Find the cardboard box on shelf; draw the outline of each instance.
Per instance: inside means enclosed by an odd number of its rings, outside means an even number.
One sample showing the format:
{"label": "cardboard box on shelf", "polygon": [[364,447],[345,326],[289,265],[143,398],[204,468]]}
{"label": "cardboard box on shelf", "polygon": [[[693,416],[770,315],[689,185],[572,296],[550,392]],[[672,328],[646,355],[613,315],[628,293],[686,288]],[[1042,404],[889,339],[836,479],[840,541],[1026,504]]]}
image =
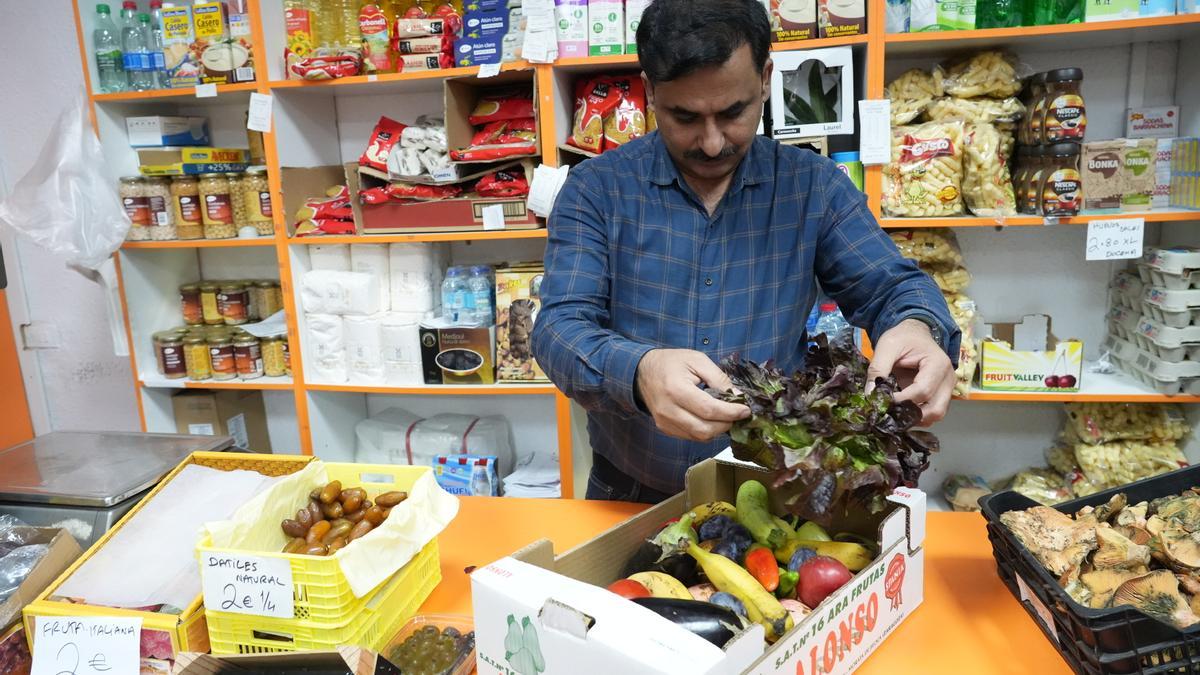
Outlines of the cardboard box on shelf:
{"label": "cardboard box on shelf", "polygon": [[126,127],[130,146],[135,148],[144,147],[162,148],[168,146],[206,146],[211,144],[208,119],[203,117],[141,116],[126,118]]}
{"label": "cardboard box on shelf", "polygon": [[541,540],[510,556],[476,570],[471,576],[479,674],[513,673],[516,654],[505,648],[505,638],[515,629],[535,632],[537,640],[524,640],[522,645],[536,644],[545,667],[541,675],[574,675],[585,661],[589,672],[807,674],[843,675],[854,670],[922,601],[926,499],[920,490],[898,489],[889,499],[889,510],[852,528],[880,543],[880,555],[772,646],[765,643],[761,626],[755,625],[734,637],[722,650],[678,626],[605,590],[606,585],[620,578],[627,558],[664,523],[698,504],[716,500],[733,501],[738,487],[746,479],[768,476],[760,469],[723,455],[690,468],[684,491],[557,557],[549,540]]}
{"label": "cardboard box on shelf", "polygon": [[266,414],[262,393],[257,391],[194,390],[181,392],[171,397],[177,433],[205,435],[232,435],[236,447],[258,453],[272,453],[266,422]]}
{"label": "cardboard box on shelf", "polygon": [[[1079,390],[1081,384],[1083,357],[1083,341],[1076,339],[1058,339],[1051,331],[1051,316],[1042,314],[1025,315],[1020,322],[998,322],[989,324],[990,335],[982,341],[979,371],[981,389],[998,391],[1027,391],[1075,392]],[[1063,378],[1069,378],[1062,387]]]}
{"label": "cardboard box on shelf", "polygon": [[1173,138],[1178,136],[1180,106],[1160,106],[1152,107],[1130,108],[1127,112],[1125,135],[1130,138]]}
{"label": "cardboard box on shelf", "polygon": [[770,18],[772,29],[773,41],[780,42],[814,39],[818,37],[818,17],[817,0],[781,0],[777,3],[773,2],[769,3]]}
{"label": "cardboard box on shelf", "polygon": [[253,46],[249,33],[249,24],[242,14],[240,20],[228,13],[228,6],[223,2],[198,2],[192,6],[195,42],[191,46],[192,52],[199,54],[198,63],[199,78],[202,83],[224,84],[255,81],[255,72]]}
{"label": "cardboard box on shelf", "polygon": [[[773,53],[774,67],[771,77],[770,111],[772,122],[771,137],[780,140],[800,137],[854,134],[854,77],[853,54],[851,48],[831,48]],[[785,95],[785,91],[811,105],[811,97],[818,94],[810,88],[810,71],[814,68],[820,69],[822,78],[825,82],[825,99],[820,107],[809,105],[800,110],[786,104],[790,97]],[[816,108],[832,111],[832,118],[815,119],[811,111]]]}
{"label": "cardboard box on shelf", "polygon": [[637,54],[636,32],[641,20],[642,15],[649,4],[649,0],[626,0],[625,7],[625,37],[624,54]]}
{"label": "cardboard box on shelf", "polygon": [[625,39],[624,7],[621,0],[589,0],[588,4],[589,46],[589,56],[615,55],[623,54]]}
{"label": "cardboard box on shelf", "polygon": [[21,610],[31,602],[83,553],[77,541],[65,530],[51,527],[19,527],[12,529],[18,534],[25,545],[41,544],[48,545],[48,550],[44,557],[38,562],[7,600],[0,604],[0,634],[6,633],[11,625],[21,620]]}
{"label": "cardboard box on shelf", "polygon": [[[866,0],[818,0],[818,18],[820,26],[820,38],[828,38],[857,35],[866,33]],[[967,29],[974,29],[973,16],[969,22]],[[960,3],[960,14],[962,9],[968,3]]]}
{"label": "cardboard box on shelf", "polygon": [[1160,210],[1169,208],[1170,196],[1171,163],[1174,138],[1158,138],[1156,144],[1156,151],[1154,168],[1155,172],[1155,182],[1154,189],[1151,199],[1151,210]]}
{"label": "cardboard box on shelf", "polygon": [[[312,167],[282,167],[280,173],[284,213],[289,235],[294,235],[294,228],[298,219],[297,212],[308,199],[325,199],[329,189],[346,184],[347,171],[343,165],[325,165]],[[351,166],[357,167],[357,163]]]}
{"label": "cardboard box on shelf", "polygon": [[494,356],[495,350],[495,328],[488,327],[445,326],[440,319],[421,323],[419,335],[424,382],[431,385],[450,384],[493,384],[495,380]]}
{"label": "cardboard box on shelf", "polygon": [[1140,212],[1149,210],[1156,181],[1156,168],[1157,140],[1150,138],[1145,139],[1125,139],[1122,153],[1123,189],[1121,199],[1121,210],[1125,212]]}
{"label": "cardboard box on shelf", "polygon": [[[538,90],[532,71],[507,71],[495,76],[486,78],[469,77],[445,79],[443,91],[447,147],[452,151],[469,147],[478,129],[470,123],[469,119],[483,95],[511,89],[530,92],[533,103],[533,118],[538,119]],[[454,163],[461,164],[495,163],[506,159],[519,159],[519,157],[506,158]],[[534,153],[526,157],[538,157],[542,154],[540,133]]]}
{"label": "cardboard box on shelf", "polygon": [[1089,213],[1114,213],[1119,211],[1124,188],[1123,171],[1123,151],[1124,143],[1120,140],[1084,143],[1082,147],[1083,155],[1081,165],[1084,184],[1084,192],[1083,211]]}
{"label": "cardboard box on shelf", "polygon": [[503,382],[549,381],[543,370],[533,356],[530,342],[535,319],[541,308],[540,287],[545,270],[541,262],[507,267],[496,270],[496,310],[497,380]]}
{"label": "cardboard box on shelf", "polygon": [[242,172],[249,166],[249,150],[239,148],[186,147],[141,148],[137,150],[140,172],[144,175],[194,175],[212,172]]}
{"label": "cardboard box on shelf", "polygon": [[1085,0],[1084,10],[1085,14],[1084,22],[1099,22],[1119,20],[1134,19],[1138,17],[1140,12],[1140,0]]}

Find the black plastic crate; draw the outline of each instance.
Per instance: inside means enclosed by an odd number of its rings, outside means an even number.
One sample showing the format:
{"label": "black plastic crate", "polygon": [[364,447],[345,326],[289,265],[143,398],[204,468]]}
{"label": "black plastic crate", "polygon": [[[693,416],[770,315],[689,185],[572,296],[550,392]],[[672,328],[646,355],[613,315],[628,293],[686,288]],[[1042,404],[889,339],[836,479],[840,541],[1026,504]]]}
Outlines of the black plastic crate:
{"label": "black plastic crate", "polygon": [[[1033,500],[1013,491],[1004,491],[982,497],[980,501],[1001,579],[1076,672],[1091,675],[1110,674],[1167,675],[1200,674],[1200,623],[1181,632],[1128,606],[1108,609],[1093,609],[1074,602],[1057,581],[1011,533],[1000,521],[1000,514],[1037,505]],[[1086,506],[1099,506],[1118,493],[1126,493],[1130,504],[1181,493],[1200,484],[1200,464],[1057,505],[1056,510],[1071,514]]]}

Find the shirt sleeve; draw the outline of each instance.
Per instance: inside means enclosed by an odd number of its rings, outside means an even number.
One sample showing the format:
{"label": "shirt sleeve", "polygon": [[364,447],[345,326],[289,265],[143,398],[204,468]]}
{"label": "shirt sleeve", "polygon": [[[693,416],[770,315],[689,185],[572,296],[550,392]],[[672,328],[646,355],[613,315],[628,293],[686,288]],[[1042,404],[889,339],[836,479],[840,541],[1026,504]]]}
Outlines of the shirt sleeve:
{"label": "shirt sleeve", "polygon": [[541,285],[542,306],[534,325],[532,344],[535,357],[549,377],[565,394],[587,409],[632,416],[641,413],[635,394],[636,372],[641,359],[654,346],[632,340],[609,328],[610,282],[608,226],[603,220],[602,196],[595,174],[583,166],[571,171],[558,197],[548,220],[548,240],[545,259],[546,273]]}
{"label": "shirt sleeve", "polygon": [[850,180],[825,159],[816,174],[824,189],[826,214],[821,223],[816,252],[816,271],[821,287],[835,299],[852,325],[866,328],[872,342],[876,342],[882,334],[906,319],[915,318],[940,326],[940,344],[957,368],[961,332],[949,312],[945,299],[934,281],[912,261],[904,258],[868,208],[865,197]]}

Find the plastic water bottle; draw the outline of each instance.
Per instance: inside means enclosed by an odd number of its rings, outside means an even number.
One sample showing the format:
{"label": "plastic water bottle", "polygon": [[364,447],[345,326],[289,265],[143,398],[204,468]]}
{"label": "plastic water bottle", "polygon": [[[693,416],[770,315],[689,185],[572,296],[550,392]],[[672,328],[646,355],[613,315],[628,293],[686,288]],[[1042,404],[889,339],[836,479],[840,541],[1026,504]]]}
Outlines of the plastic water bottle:
{"label": "plastic water bottle", "polygon": [[473,297],[475,323],[488,327],[494,323],[494,303],[492,295],[494,286],[491,280],[491,268],[483,265],[471,267],[471,275],[468,280],[468,286]]}
{"label": "plastic water bottle", "polygon": [[843,317],[835,303],[829,302],[820,305],[820,316],[816,324],[816,334],[825,334],[830,342],[834,342],[845,334],[849,334],[853,330],[849,323]]}
{"label": "plastic water bottle", "polygon": [[146,48],[145,61],[150,89],[162,88],[161,81],[161,75],[165,74],[165,58],[160,48],[156,53],[151,15],[144,13],[138,14],[139,27],[141,31],[143,44]]}
{"label": "plastic water bottle", "polygon": [[123,66],[123,60],[119,34],[116,26],[111,17],[109,5],[99,3],[96,7],[97,19],[93,35],[97,72],[98,88],[101,93],[112,93],[124,91],[127,85],[127,81]]}
{"label": "plastic water bottle", "polygon": [[166,70],[163,43],[162,0],[151,0],[150,5],[151,12],[150,17],[150,36],[147,44],[151,52],[151,65],[154,72],[155,87],[161,89],[170,88],[169,76]]}
{"label": "plastic water bottle", "polygon": [[466,316],[466,298],[468,291],[466,280],[463,270],[459,267],[450,267],[447,272],[442,284],[442,318],[452,324],[459,324],[468,322],[470,318]]}
{"label": "plastic water bottle", "polygon": [[136,3],[131,1],[123,2],[122,17],[123,21],[122,32],[123,61],[125,70],[128,76],[130,91],[146,91],[154,88],[153,73],[150,66],[150,54],[144,38],[139,16],[136,15]]}

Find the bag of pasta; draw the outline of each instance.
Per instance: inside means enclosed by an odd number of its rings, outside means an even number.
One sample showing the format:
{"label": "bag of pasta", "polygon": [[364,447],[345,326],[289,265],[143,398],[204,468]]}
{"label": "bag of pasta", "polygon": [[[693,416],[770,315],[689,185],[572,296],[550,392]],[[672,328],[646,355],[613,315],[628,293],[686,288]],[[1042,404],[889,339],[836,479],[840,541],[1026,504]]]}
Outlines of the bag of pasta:
{"label": "bag of pasta", "polygon": [[604,119],[621,101],[620,90],[612,84],[609,77],[582,78],[576,82],[575,97],[575,107],[571,134],[567,140],[568,144],[590,153],[599,154],[604,149],[605,135]]}
{"label": "bag of pasta", "polygon": [[954,232],[949,229],[913,229],[909,230],[889,230],[889,235],[903,256],[921,264],[938,265],[963,265],[964,261]]}
{"label": "bag of pasta", "polygon": [[888,84],[885,90],[885,97],[891,101],[891,124],[895,126],[907,124],[917,118],[936,97],[943,96],[940,84],[929,72],[919,69],[910,69]]}
{"label": "bag of pasta", "polygon": [[1185,417],[1177,405],[1166,404],[1104,403],[1083,402],[1065,404],[1067,423],[1064,436],[1089,444],[1100,444],[1123,440],[1141,440],[1153,442],[1173,442],[1181,440],[1186,434],[1189,428]]}
{"label": "bag of pasta", "polygon": [[964,210],[962,196],[964,124],[960,121],[926,123],[916,126],[892,128],[892,161],[884,167],[883,210],[886,215],[897,217],[932,217],[961,215]]}
{"label": "bag of pasta", "polygon": [[608,150],[624,144],[647,133],[646,100],[644,85],[640,76],[611,77],[610,81],[619,93],[619,101],[609,114],[604,117],[604,150]]}
{"label": "bag of pasta", "polygon": [[1000,99],[981,98],[965,99],[948,96],[933,100],[925,110],[925,119],[932,121],[945,121],[957,119],[966,121],[996,123],[1013,123],[1022,119],[1025,113],[1025,106],[1015,97]]}
{"label": "bag of pasta", "polygon": [[977,216],[1016,216],[1016,204],[1007,157],[1003,152],[1003,137],[991,123],[967,123],[965,130],[964,157],[964,172],[962,186],[963,197],[969,210]]}
{"label": "bag of pasta", "polygon": [[948,69],[936,68],[933,74],[934,80],[940,80],[940,86],[946,95],[961,98],[975,98],[979,97],[1004,98],[1015,96],[1021,89],[1021,80],[1017,73],[1017,60],[1010,54],[995,49],[977,53],[965,59],[952,64]]}

